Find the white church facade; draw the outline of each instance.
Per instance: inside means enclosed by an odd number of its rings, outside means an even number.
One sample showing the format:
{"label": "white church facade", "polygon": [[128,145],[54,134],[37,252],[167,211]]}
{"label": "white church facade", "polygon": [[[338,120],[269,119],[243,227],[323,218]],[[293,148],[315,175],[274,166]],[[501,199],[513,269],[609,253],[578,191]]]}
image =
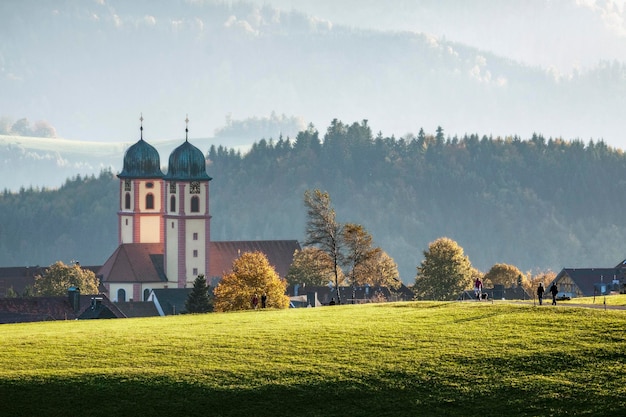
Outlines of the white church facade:
{"label": "white church facade", "polygon": [[293,253],[301,248],[296,240],[234,241],[211,242],[210,186],[211,177],[207,174],[204,154],[189,142],[187,127],[185,141],[169,155],[167,174],[162,173],[158,151],[144,140],[142,123],[140,140],[128,148],[124,156],[123,169],[119,174],[118,247],[97,273],[108,293],[108,297],[115,302],[134,301],[145,301],[152,290],[168,288],[191,288],[197,275],[204,275],[209,285],[213,284],[229,271],[234,260],[244,252],[259,251],[264,253],[279,275],[284,278],[293,259]]}

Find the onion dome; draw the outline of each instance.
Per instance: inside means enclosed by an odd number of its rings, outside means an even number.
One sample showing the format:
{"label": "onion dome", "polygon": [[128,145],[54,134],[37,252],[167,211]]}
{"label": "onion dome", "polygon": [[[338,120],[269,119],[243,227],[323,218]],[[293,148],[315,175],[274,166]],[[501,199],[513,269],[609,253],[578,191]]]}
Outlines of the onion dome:
{"label": "onion dome", "polygon": [[[129,147],[125,153],[122,172],[118,174],[118,178],[162,178],[163,174],[160,168],[160,158],[157,150],[152,146],[143,140],[143,126],[141,126],[141,139],[136,143]],[[143,117],[139,120],[143,121]]]}
{"label": "onion dome", "polygon": [[[212,179],[206,172],[206,161],[202,151],[188,142],[187,136],[185,142],[174,150],[170,155],[169,160],[168,171],[164,178],[170,181],[192,181],[201,180],[208,181]],[[188,128],[185,132],[188,133]]]}

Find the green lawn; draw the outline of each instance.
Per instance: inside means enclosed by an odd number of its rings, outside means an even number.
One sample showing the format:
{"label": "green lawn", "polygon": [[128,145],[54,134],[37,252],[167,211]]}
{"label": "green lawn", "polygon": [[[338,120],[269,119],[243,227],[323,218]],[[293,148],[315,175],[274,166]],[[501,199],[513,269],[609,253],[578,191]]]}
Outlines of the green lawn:
{"label": "green lawn", "polygon": [[616,415],[626,410],[626,311],[489,303],[398,303],[168,317],[164,318],[52,322],[0,326],[0,416],[423,416],[480,416]]}
{"label": "green lawn", "polygon": [[[593,304],[601,306],[605,305],[610,306],[626,306],[626,294],[616,294],[614,295],[609,295],[605,296],[599,295],[595,297],[575,297],[570,300],[562,302],[566,304]],[[549,304],[551,301],[551,295],[547,299]],[[562,301],[557,301],[557,305],[559,303]],[[544,299],[545,304],[546,299]]]}

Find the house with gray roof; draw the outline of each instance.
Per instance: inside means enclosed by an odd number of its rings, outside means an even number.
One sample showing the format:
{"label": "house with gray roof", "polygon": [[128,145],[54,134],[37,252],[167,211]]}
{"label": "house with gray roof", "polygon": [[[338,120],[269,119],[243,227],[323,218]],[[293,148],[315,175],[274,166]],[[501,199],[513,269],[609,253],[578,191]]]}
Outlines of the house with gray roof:
{"label": "house with gray roof", "polygon": [[106,319],[113,318],[125,318],[126,316],[115,304],[111,302],[105,294],[91,295],[81,295],[79,290],[73,287],[68,292],[68,296],[39,297],[0,298],[0,324],[46,321],[69,320]]}
{"label": "house with gray roof", "polygon": [[560,271],[552,282],[548,283],[546,289],[550,288],[552,283],[556,283],[560,295],[571,297],[581,297],[608,294],[612,292],[619,292],[623,290],[624,276],[624,262],[612,268],[565,268]]}

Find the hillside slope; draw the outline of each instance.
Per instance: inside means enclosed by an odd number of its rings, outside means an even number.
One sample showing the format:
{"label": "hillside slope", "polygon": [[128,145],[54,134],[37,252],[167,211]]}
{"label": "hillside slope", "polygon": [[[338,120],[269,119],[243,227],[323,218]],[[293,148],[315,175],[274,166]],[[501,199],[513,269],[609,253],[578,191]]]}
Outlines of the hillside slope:
{"label": "hillside slope", "polygon": [[188,315],[135,319],[61,321],[0,326],[0,414],[14,416],[68,416],[77,405],[68,402],[66,392],[76,392],[89,409],[85,414],[96,417],[148,415],[156,417],[217,415],[235,417],[264,416],[287,417],[296,415],[309,417],[478,416],[570,416],[574,415],[617,416],[626,408],[624,360],[626,316],[624,312],[545,306],[540,308],[499,303],[430,303],[422,302],[360,305]]}
{"label": "hillside slope", "polygon": [[[340,222],[360,223],[373,235],[375,244],[382,247],[398,263],[402,279],[410,283],[429,243],[442,235],[457,240],[477,268],[485,272],[495,263],[511,263],[523,271],[551,269],[557,271],[564,267],[612,267],[621,261],[626,253],[621,237],[626,224],[621,208],[626,205],[626,155],[600,142],[549,140],[537,135],[523,140],[519,137],[497,138],[470,136],[446,138],[442,131],[434,135],[424,133],[400,139],[373,134],[367,122],[347,124],[335,120],[322,136],[315,128],[300,132],[295,139],[260,140],[245,155],[221,146],[209,148],[207,169],[211,178],[211,231],[213,240],[305,239],[306,211],[303,202],[304,190],[318,188],[329,192]],[[97,178],[85,178],[69,181],[58,190],[23,190],[17,194],[6,192],[0,197],[0,265],[46,265],[58,260],[78,259],[84,264],[102,264],[111,253],[117,242],[118,181],[110,171]]]}

